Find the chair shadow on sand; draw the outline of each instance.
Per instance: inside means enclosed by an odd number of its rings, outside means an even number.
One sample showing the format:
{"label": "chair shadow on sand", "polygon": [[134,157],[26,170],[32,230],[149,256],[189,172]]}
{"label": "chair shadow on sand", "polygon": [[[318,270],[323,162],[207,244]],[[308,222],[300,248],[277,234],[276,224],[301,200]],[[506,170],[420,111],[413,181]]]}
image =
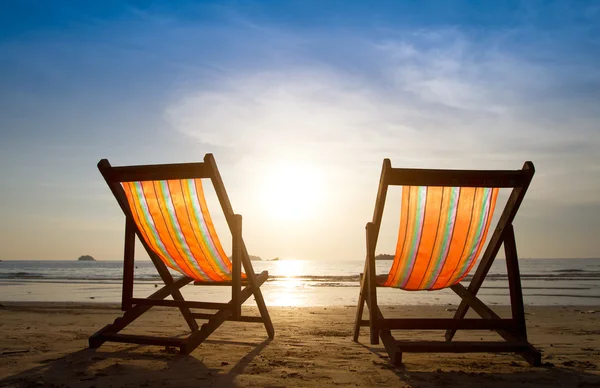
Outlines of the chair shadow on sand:
{"label": "chair shadow on sand", "polygon": [[[401,381],[411,387],[450,387],[454,386],[493,387],[503,388],[511,385],[517,387],[537,387],[541,386],[564,387],[600,387],[600,376],[587,372],[582,368],[578,368],[576,362],[568,361],[576,368],[569,368],[557,365],[550,362],[544,362],[540,367],[531,367],[514,355],[506,353],[499,354],[500,357],[506,358],[506,362],[515,367],[515,371],[508,373],[493,371],[494,367],[487,361],[471,361],[467,364],[461,363],[460,355],[455,354],[451,356],[457,361],[456,370],[443,370],[427,371],[419,370],[415,365],[394,367],[390,363],[385,347],[357,344],[381,359],[380,362],[373,362],[384,370],[389,370],[396,374]],[[427,360],[424,365],[429,366],[433,363]],[[429,355],[429,357],[436,357],[436,355]]]}
{"label": "chair shadow on sand", "polygon": [[272,340],[268,339],[258,343],[212,340],[205,341],[206,344],[222,344],[255,347],[245,355],[234,365],[224,362],[218,367],[208,367],[203,360],[192,355],[181,355],[175,348],[164,348],[159,351],[155,348],[142,345],[133,345],[121,350],[101,350],[88,348],[56,358],[41,361],[41,365],[12,376],[0,380],[0,387],[21,387],[64,386],[65,377],[69,376],[67,386],[97,387],[122,386],[156,387],[167,386],[200,386],[237,387],[236,379],[252,361]]}

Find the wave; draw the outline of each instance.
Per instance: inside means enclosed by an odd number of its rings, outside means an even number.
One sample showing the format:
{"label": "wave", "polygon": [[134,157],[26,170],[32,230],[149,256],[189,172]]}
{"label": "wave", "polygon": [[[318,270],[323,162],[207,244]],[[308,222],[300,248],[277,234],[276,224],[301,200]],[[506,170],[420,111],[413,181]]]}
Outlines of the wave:
{"label": "wave", "polygon": [[269,278],[274,280],[287,279],[301,280],[314,281],[325,281],[340,282],[347,281],[354,282],[359,281],[360,278],[358,274],[356,275],[297,275],[293,276],[281,275],[271,275],[270,273]]}
{"label": "wave", "polygon": [[[42,280],[67,281],[122,281],[122,276],[95,276],[81,275],[77,276],[57,275],[42,274],[26,272],[16,272],[12,273],[0,273],[0,280]],[[135,281],[161,281],[160,276],[157,275],[153,276],[136,276]]]}
{"label": "wave", "polygon": [[26,272],[16,272],[12,273],[0,273],[0,279],[40,279],[45,277],[44,275],[36,273]]}
{"label": "wave", "polygon": [[[595,279],[600,278],[600,272],[593,271],[575,270],[563,271],[568,274],[563,275],[559,274],[521,274],[521,279],[530,279],[553,280],[581,280],[585,278],[589,278],[591,280]],[[507,278],[507,274],[488,274],[486,278],[497,279],[502,279]],[[469,279],[473,276],[468,276],[464,279]]]}

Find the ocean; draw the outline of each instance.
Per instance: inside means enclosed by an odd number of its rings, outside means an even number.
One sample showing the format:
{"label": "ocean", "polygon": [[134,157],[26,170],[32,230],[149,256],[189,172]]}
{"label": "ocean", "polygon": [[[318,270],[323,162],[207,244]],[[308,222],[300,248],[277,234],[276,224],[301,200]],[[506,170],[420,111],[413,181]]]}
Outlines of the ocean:
{"label": "ocean", "polygon": [[[1,261],[0,266],[0,301],[23,302],[66,302],[119,303],[121,291],[122,261]],[[255,271],[269,270],[269,281],[262,288],[267,305],[282,306],[356,306],[359,290],[359,273],[363,271],[364,261],[331,260],[327,261],[305,260],[280,260],[276,261],[252,261]],[[550,305],[591,306],[600,304],[600,259],[520,259],[520,266],[525,305]],[[381,305],[456,305],[460,300],[451,290],[411,292],[387,288],[378,288],[378,300]],[[488,304],[509,305],[508,287],[505,260],[497,259],[478,295]],[[152,262],[136,261],[134,293],[136,297],[146,297],[162,284]],[[186,299],[225,302],[230,299],[230,291],[227,287],[185,286],[182,291]],[[388,272],[392,261],[377,261],[378,275]],[[470,277],[462,283],[467,285]]]}

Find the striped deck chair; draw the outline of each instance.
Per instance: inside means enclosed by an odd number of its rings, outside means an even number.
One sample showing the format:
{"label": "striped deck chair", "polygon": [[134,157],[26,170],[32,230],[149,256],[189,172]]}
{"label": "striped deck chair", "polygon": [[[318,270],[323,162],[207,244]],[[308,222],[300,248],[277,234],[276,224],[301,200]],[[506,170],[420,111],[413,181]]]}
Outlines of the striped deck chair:
{"label": "striped deck chair", "polygon": [[[380,337],[392,363],[397,366],[402,363],[402,352],[516,352],[532,365],[540,365],[540,353],[528,341],[514,232],[512,223],[534,174],[534,165],[527,161],[521,170],[507,171],[402,169],[391,167],[390,159],[384,159],[373,219],[366,227],[366,241],[367,251],[364,274],[361,274],[361,286],[354,330],[354,341],[358,341],[361,325],[370,327],[370,344],[378,344]],[[394,287],[409,291],[451,289],[462,299],[453,318],[420,319],[416,318],[385,319],[377,304],[377,287]],[[387,275],[377,276],[375,266],[375,252],[387,191],[390,185],[402,185],[401,221],[396,251],[390,271]],[[478,298],[477,294],[502,244],[505,249],[512,318],[501,318]],[[396,341],[390,330],[428,330],[446,330],[445,341]],[[509,199],[485,250],[484,246],[500,188],[513,188]],[[497,341],[452,341],[457,330],[493,330],[505,340]],[[468,287],[460,283],[471,271],[482,251],[483,255]],[[473,309],[481,318],[464,318],[469,308]],[[369,311],[369,320],[362,320],[365,301]]]}
{"label": "striped deck chair", "polygon": [[[122,299],[121,307],[125,314],[89,337],[89,347],[97,348],[107,341],[178,347],[182,354],[189,354],[226,320],[264,323],[269,338],[274,338],[274,329],[259,287],[269,278],[266,270],[256,276],[242,237],[242,217],[234,213],[212,154],[207,154],[202,163],[112,167],[106,159],[99,161],[98,167],[125,215],[125,241]],[[192,332],[187,338],[155,337],[118,333],[123,329],[153,306],[178,307]],[[133,297],[134,271],[134,249],[136,235],[148,254],[165,285],[147,298],[137,298]],[[211,220],[203,190],[202,178],[209,178],[213,185],[232,235],[232,255],[231,260],[226,256]],[[231,287],[232,297],[229,303],[185,301],[180,291],[181,287],[192,282],[196,285],[223,285]],[[261,316],[241,316],[241,306],[253,294]],[[168,268],[184,275],[175,281]],[[189,309],[217,310],[217,313],[193,312]],[[209,320],[199,328],[196,318]]]}

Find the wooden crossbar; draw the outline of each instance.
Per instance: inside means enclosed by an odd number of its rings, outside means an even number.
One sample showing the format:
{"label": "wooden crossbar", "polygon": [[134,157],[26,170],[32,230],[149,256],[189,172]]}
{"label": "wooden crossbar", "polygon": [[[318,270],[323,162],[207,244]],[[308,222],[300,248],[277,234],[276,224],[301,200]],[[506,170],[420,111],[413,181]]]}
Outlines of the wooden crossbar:
{"label": "wooden crossbar", "polygon": [[[409,330],[446,330],[451,328],[457,330],[511,330],[515,329],[519,326],[514,320],[510,319],[484,320],[486,319],[460,319],[460,320],[449,318],[388,318],[386,319],[378,319],[375,324],[378,329],[385,329],[392,330],[396,329]],[[370,326],[370,320],[361,320],[361,326]]]}
{"label": "wooden crossbar", "polygon": [[[264,321],[262,317],[258,316],[241,316],[237,318],[231,317],[230,317],[225,320],[230,321],[251,322],[254,323],[263,323]],[[212,318],[215,314],[203,313],[198,313],[192,312],[192,316],[196,319],[208,319]]]}
{"label": "wooden crossbar", "polygon": [[192,301],[188,301],[166,300],[146,298],[131,298],[132,304],[143,305],[157,306],[176,307],[181,307],[203,309],[212,309],[217,310],[225,308],[229,306],[229,303],[204,302]]}
{"label": "wooden crossbar", "polygon": [[165,164],[149,165],[112,167],[109,176],[110,179],[118,182],[143,181],[172,180],[179,179],[193,179],[210,178],[211,171],[205,163],[184,163],[180,164]]}
{"label": "wooden crossbar", "polygon": [[390,168],[387,184],[391,185],[430,186],[457,187],[483,187],[514,188],[522,185],[524,180],[524,175],[522,170],[489,171],[479,170],[449,170],[417,169]]}

